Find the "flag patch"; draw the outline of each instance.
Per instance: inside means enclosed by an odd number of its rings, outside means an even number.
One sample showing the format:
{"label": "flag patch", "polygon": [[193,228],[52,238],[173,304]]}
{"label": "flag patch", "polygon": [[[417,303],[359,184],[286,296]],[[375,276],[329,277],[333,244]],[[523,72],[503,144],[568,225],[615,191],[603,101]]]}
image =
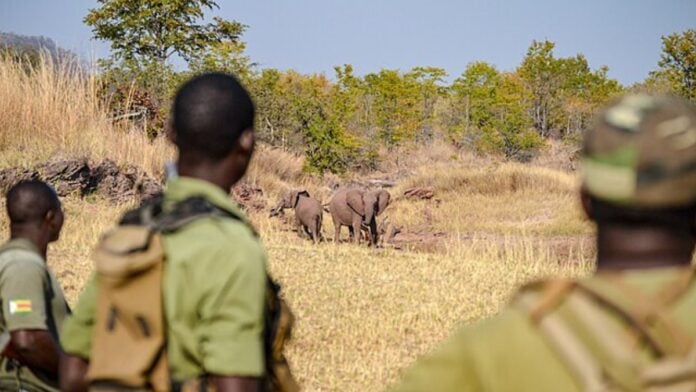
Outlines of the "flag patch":
{"label": "flag patch", "polygon": [[20,300],[9,300],[9,308],[10,314],[14,314],[31,313],[32,311],[32,304],[31,300],[22,299]]}

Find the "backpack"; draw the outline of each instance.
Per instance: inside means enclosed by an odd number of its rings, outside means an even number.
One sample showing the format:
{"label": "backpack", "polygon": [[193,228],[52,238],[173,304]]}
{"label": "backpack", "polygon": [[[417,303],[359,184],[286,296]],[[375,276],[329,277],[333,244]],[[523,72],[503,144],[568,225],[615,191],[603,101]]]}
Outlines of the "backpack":
{"label": "backpack", "polygon": [[[522,290],[516,299],[516,304],[528,314],[532,323],[566,366],[584,391],[634,391],[667,392],[696,391],[696,346],[691,335],[669,314],[669,308],[692,288],[694,271],[689,269],[653,295],[647,295],[629,283],[618,273],[602,274],[593,279],[578,282],[564,279],[535,283]],[[610,314],[622,320],[629,330],[629,334],[617,328]],[[649,359],[640,356],[639,346],[649,348]]]}
{"label": "backpack", "polygon": [[[170,391],[173,385],[169,374],[166,351],[166,324],[163,310],[162,289],[163,268],[166,258],[160,235],[173,232],[200,218],[216,216],[228,219],[241,219],[235,215],[214,205],[201,197],[190,198],[175,205],[171,211],[162,212],[162,197],[146,202],[139,208],[125,214],[117,227],[103,237],[92,257],[96,261],[97,302],[91,357],[87,376],[93,386],[100,388],[124,387],[158,391]],[[280,286],[267,276],[266,304],[264,318],[264,344],[266,365],[265,391],[293,392],[299,390],[283,352],[286,341],[290,339],[294,316],[280,296]],[[206,390],[206,377],[175,386],[177,390]]]}

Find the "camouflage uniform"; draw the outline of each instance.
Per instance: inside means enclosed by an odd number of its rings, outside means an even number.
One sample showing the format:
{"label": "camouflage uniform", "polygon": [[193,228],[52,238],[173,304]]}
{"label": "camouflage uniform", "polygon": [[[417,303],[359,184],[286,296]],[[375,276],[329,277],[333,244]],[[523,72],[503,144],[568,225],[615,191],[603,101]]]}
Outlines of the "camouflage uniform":
{"label": "camouflage uniform", "polygon": [[[532,284],[521,290],[510,305],[495,317],[461,329],[446,341],[432,354],[418,361],[405,375],[397,391],[503,391],[660,390],[664,387],[682,387],[676,390],[696,390],[696,350],[693,341],[696,336],[696,290],[693,268],[666,267],[610,273],[604,272],[580,281],[554,280]],[[587,133],[583,151],[583,186],[587,193],[602,201],[632,209],[658,209],[687,208],[696,204],[696,107],[673,97],[642,95],[628,95],[608,108],[600,117],[595,127]]]}

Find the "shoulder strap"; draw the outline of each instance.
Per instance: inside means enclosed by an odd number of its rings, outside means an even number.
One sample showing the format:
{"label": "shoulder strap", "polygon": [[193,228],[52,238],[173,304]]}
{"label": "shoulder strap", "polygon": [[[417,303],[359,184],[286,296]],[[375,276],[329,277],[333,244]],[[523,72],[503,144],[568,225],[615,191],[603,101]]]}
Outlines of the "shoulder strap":
{"label": "shoulder strap", "polygon": [[592,280],[578,282],[577,287],[595,301],[612,310],[629,323],[650,346],[658,358],[675,355],[680,356],[686,355],[694,344],[692,339],[668,312],[669,306],[688,290],[692,282],[693,271],[690,267],[672,281],[664,285],[663,289],[653,296],[649,296],[630,284],[618,274],[607,274]]}
{"label": "shoulder strap", "polygon": [[[687,291],[693,281],[693,271],[689,270],[665,286],[665,288],[649,299],[637,289],[628,290],[627,282],[615,282],[610,279],[596,279],[580,282],[565,280],[554,280],[532,286],[522,292],[518,298],[518,303],[529,313],[531,321],[541,332],[587,390],[602,390],[609,379],[626,391],[642,390],[642,383],[648,382],[653,374],[685,374],[684,368],[692,372],[696,349],[687,333],[682,332],[666,311],[667,307]],[[658,358],[665,356],[679,365],[668,366],[670,372],[663,370],[664,366],[647,365],[639,363],[636,351],[637,343],[616,327],[602,308],[608,308],[629,323],[650,346]],[[562,304],[566,305],[563,314],[552,311]],[[675,367],[680,373],[674,372]]]}
{"label": "shoulder strap", "polygon": [[166,233],[173,232],[196,220],[206,217],[215,216],[242,221],[241,217],[212,203],[203,197],[197,196],[186,199],[174,205],[173,209],[165,212],[162,207],[164,199],[160,196],[145,202],[138,208],[127,212],[122,218],[119,223],[121,225],[133,224],[134,225],[144,225],[161,232]]}

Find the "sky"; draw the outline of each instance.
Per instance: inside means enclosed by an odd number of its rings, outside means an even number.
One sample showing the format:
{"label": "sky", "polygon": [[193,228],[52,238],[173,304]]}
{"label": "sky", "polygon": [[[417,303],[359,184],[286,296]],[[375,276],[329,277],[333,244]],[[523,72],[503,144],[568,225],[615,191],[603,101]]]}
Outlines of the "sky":
{"label": "sky", "polygon": [[[294,69],[304,73],[322,72],[332,77],[335,65],[352,64],[358,74],[378,71],[382,68],[409,69],[420,64],[447,69],[451,79],[461,74],[468,63],[480,60],[486,61],[505,71],[513,70],[521,61],[532,40],[550,40],[556,43],[556,55],[562,57],[583,53],[593,69],[605,64],[610,68],[609,75],[626,85],[643,80],[657,65],[661,50],[661,36],[696,27],[696,0],[364,0],[339,1],[334,0],[218,0],[219,9],[208,14],[238,21],[250,26],[243,37],[252,60],[264,68]],[[0,0],[0,31],[29,35],[41,35],[54,39],[59,45],[89,58],[108,56],[109,44],[92,40],[91,29],[81,22],[88,10],[98,5],[95,0]]]}

